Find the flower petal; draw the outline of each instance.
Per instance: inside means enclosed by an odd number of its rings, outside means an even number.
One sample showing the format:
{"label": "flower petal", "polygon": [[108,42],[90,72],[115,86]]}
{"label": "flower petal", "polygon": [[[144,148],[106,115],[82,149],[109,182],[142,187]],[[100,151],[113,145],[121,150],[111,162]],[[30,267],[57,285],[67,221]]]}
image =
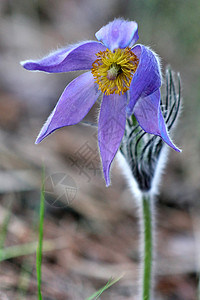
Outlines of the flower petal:
{"label": "flower petal", "polygon": [[130,88],[130,101],[127,107],[127,112],[130,116],[133,112],[133,108],[137,101],[140,97],[145,97],[149,95],[158,89],[161,85],[161,73],[159,60],[156,54],[148,48],[143,45],[136,45],[132,50],[134,53],[139,59],[139,64],[135,73],[133,76]]}
{"label": "flower petal", "polygon": [[123,95],[114,94],[107,96],[104,95],[102,103],[101,108],[99,119],[99,123],[98,136],[99,145],[102,161],[104,175],[107,187],[110,185],[110,180],[109,173],[111,164],[114,158],[119,147],[124,133],[126,120],[126,108],[127,98],[126,94]]}
{"label": "flower petal", "polygon": [[57,129],[65,126],[77,124],[79,122],[83,119],[93,105],[101,93],[98,89],[97,85],[94,82],[93,75],[89,72],[88,72],[81,75],[75,79],[66,87],[57,104],[53,111],[42,128],[36,141],[36,145],[44,139],[44,138]]}
{"label": "flower petal", "polygon": [[105,46],[111,50],[112,51],[117,48],[124,48],[128,46],[132,46],[138,39],[138,26],[136,22],[132,21],[126,21],[122,19],[115,19],[115,20],[102,27],[95,35],[97,39],[98,40],[103,42]]}
{"label": "flower petal", "polygon": [[140,98],[137,102],[134,108],[133,112],[139,124],[143,130],[150,134],[158,135],[159,136],[171,147],[175,150],[179,152],[180,152],[180,148],[179,150],[172,142],[167,132],[164,119],[163,118],[160,107],[160,91],[158,90],[146,97]]}
{"label": "flower petal", "polygon": [[92,68],[92,63],[97,59],[96,55],[99,51],[103,51],[107,48],[99,42],[92,41],[85,42],[70,46],[66,48],[58,50],[52,53],[40,60],[36,61],[26,61],[21,63],[24,68],[28,70],[37,70],[52,73],[66,72],[80,70],[88,70]]}

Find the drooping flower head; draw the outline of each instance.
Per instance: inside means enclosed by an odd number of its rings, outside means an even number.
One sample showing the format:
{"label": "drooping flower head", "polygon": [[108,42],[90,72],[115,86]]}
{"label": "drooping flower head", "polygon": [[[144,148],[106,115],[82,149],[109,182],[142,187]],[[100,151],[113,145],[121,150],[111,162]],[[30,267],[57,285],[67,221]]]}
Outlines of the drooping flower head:
{"label": "drooping flower head", "polygon": [[125,130],[126,116],[134,114],[139,124],[142,128],[146,132],[160,136],[168,145],[177,151],[180,151],[172,142],[168,135],[160,107],[160,97],[161,75],[160,66],[158,58],[153,51],[141,44],[133,46],[138,39],[138,27],[136,22],[132,21],[126,21],[122,19],[116,19],[100,29],[96,34],[97,41],[87,41],[58,50],[50,54],[46,57],[40,60],[36,61],[31,60],[22,62],[22,66],[28,70],[34,71],[38,70],[50,73],[55,73],[82,70],[88,70],[86,72],[75,79],[66,87],[53,111],[42,128],[36,141],[36,144],[40,142],[47,136],[60,127],[72,125],[79,123],[85,116],[99,97],[103,95],[99,117],[98,128],[98,139],[104,175],[107,186],[110,182],[109,172],[111,164],[120,145]]}

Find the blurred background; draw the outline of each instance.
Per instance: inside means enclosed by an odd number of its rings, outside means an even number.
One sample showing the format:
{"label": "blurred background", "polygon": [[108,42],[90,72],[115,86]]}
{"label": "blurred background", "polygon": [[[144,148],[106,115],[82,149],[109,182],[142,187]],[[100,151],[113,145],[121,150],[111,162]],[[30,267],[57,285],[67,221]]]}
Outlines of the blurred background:
{"label": "blurred background", "polygon": [[[174,141],[184,151],[180,154],[170,150],[169,160],[160,189],[160,195],[157,200],[157,251],[155,299],[182,299],[191,300],[196,299],[200,261],[200,209],[199,205],[200,189],[200,134],[200,72],[200,2],[195,0],[148,0],[61,0],[57,1],[51,0],[0,0],[0,231],[0,248],[10,247],[0,266],[0,299],[37,299],[37,288],[35,264],[35,243],[37,239],[42,165],[45,165],[46,173],[45,189],[46,193],[44,231],[43,279],[42,290],[44,299],[85,299],[102,286],[111,278],[124,274],[120,281],[101,295],[101,299],[137,299],[139,260],[139,244],[137,206],[116,163],[112,166],[112,186],[106,189],[100,166],[95,128],[79,125],[61,129],[36,146],[34,142],[41,127],[53,108],[66,85],[77,76],[77,73],[50,74],[29,72],[22,68],[18,62],[31,58],[37,59],[60,47],[83,40],[94,39],[95,32],[117,16],[137,21],[139,25],[139,43],[150,46],[161,56],[163,73],[167,65],[181,74],[183,102],[182,114],[174,135]],[[89,114],[87,120],[96,120],[97,106]]]}

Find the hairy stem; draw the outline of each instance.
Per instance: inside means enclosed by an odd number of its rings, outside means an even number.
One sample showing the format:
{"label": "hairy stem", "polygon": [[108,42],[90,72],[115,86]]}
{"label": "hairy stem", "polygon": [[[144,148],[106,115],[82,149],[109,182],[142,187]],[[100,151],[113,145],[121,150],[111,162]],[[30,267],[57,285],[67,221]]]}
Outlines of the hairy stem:
{"label": "hairy stem", "polygon": [[152,272],[153,250],[153,220],[152,207],[153,203],[152,202],[152,198],[148,195],[144,194],[146,195],[142,195],[142,211],[143,229],[142,233],[143,235],[142,239],[143,253],[143,263],[142,294],[142,300],[150,300],[151,298],[152,284]]}

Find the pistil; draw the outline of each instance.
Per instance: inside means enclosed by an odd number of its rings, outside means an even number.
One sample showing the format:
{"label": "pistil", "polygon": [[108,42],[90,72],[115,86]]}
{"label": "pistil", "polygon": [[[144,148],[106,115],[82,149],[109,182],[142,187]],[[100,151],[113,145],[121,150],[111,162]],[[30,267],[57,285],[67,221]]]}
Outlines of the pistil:
{"label": "pistil", "polygon": [[120,65],[118,65],[115,63],[113,63],[110,67],[107,73],[107,78],[110,80],[115,80],[117,77],[122,71]]}

